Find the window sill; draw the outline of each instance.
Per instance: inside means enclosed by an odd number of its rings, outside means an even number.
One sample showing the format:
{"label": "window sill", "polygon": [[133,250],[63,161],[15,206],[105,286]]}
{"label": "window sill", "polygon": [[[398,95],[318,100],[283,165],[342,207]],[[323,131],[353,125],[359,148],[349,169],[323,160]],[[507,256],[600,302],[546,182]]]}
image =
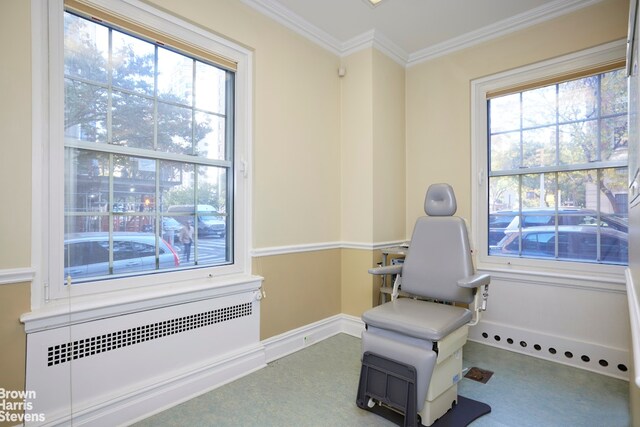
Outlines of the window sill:
{"label": "window sill", "polygon": [[248,292],[258,292],[262,282],[262,277],[242,274],[217,278],[203,278],[186,283],[159,285],[151,288],[147,287],[105,294],[97,299],[96,295],[57,300],[48,303],[42,307],[22,315],[19,320],[25,325],[25,332],[31,333],[68,326],[75,324],[142,311],[155,309],[173,305]]}
{"label": "window sill", "polygon": [[477,265],[477,271],[490,274],[493,278],[514,283],[534,284],[570,288],[618,293],[625,293],[625,266],[597,265],[586,265],[575,263],[568,263],[562,266],[535,265],[535,261],[531,263],[524,262],[520,263],[506,260],[500,262],[486,262],[479,261]]}

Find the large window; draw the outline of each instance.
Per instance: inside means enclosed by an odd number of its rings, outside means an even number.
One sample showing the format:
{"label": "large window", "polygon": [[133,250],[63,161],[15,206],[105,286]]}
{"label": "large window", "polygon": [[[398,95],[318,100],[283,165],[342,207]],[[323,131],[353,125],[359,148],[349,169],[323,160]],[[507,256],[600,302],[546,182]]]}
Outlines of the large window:
{"label": "large window", "polygon": [[[34,28],[48,28],[33,33],[34,63],[34,210],[34,261],[39,270],[32,289],[34,308],[53,300],[65,299],[93,306],[102,300],[116,314],[126,299],[148,307],[167,302],[156,299],[160,294],[173,302],[216,293],[221,285],[246,285],[249,275],[250,198],[251,82],[252,55],[249,50],[208,31],[137,0],[48,0],[33,3]],[[83,298],[100,293],[101,298]]]}
{"label": "large window", "polygon": [[65,279],[70,283],[160,271],[232,263],[233,245],[233,121],[234,73],[194,57],[187,52],[176,51],[76,14],[65,11],[64,26],[64,67],[65,89],[64,131],[65,137]]}
{"label": "large window", "polygon": [[487,101],[487,167],[488,173],[486,246],[485,251],[489,256],[544,259],[626,265],[628,257],[627,188],[627,86],[625,71],[619,69],[533,87],[492,96]]}

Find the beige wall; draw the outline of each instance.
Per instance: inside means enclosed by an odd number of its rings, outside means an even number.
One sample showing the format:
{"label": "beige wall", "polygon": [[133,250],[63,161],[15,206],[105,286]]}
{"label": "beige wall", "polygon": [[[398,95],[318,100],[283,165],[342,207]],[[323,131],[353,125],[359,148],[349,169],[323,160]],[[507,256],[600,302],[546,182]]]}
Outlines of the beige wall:
{"label": "beige wall", "polygon": [[346,242],[375,243],[401,240],[405,239],[405,68],[377,50],[372,48],[362,50],[346,57],[341,62],[347,73],[341,80],[341,125],[342,181],[341,240]]}
{"label": "beige wall", "polygon": [[341,240],[349,242],[373,242],[373,236],[373,148],[373,95],[372,91],[373,79],[373,49],[365,49],[343,59],[342,65],[346,70],[346,75],[341,78],[341,167],[342,182],[341,189]]}
{"label": "beige wall", "polygon": [[3,101],[0,106],[0,180],[3,184],[0,191],[3,207],[0,211],[0,222],[3,226],[0,250],[0,268],[30,267],[30,256],[31,168],[31,101],[30,18],[30,1],[2,1],[0,8],[0,35],[6,42],[3,51],[3,58],[0,62],[0,91]]}
{"label": "beige wall", "polygon": [[356,249],[342,249],[341,254],[342,265],[341,274],[341,301],[342,313],[348,314],[353,316],[360,317],[363,312],[377,304],[378,298],[379,281],[369,274],[367,270],[375,266],[380,260],[380,256],[375,251]]}
{"label": "beige wall", "polygon": [[470,82],[474,79],[588,48],[626,37],[628,0],[606,0],[593,6],[491,41],[410,67],[407,71],[407,132],[406,150],[407,160],[407,228],[411,228],[416,218],[422,214],[425,191],[429,184],[437,182],[447,182],[453,185],[458,198],[458,213],[470,221],[471,210]]}
{"label": "beige wall", "polygon": [[377,50],[373,49],[373,97],[372,101],[373,117],[373,242],[377,243],[402,240],[406,238],[405,233],[405,178],[406,174],[405,153],[405,68]]}
{"label": "beige wall", "polygon": [[[342,65],[347,73],[341,80],[341,126],[342,180],[341,240],[350,244],[355,243],[364,247],[384,242],[405,240],[405,69],[375,49],[368,48],[343,58]],[[342,312],[359,317],[365,310],[378,303],[379,281],[366,272],[380,260],[380,252],[367,249],[342,249]]]}
{"label": "beige wall", "polygon": [[261,301],[261,339],[265,339],[317,321],[341,313],[340,273],[341,253],[339,249],[259,257],[253,259],[253,272],[265,278],[263,284],[267,297]]}
{"label": "beige wall", "polygon": [[[7,41],[3,50],[4,59],[0,63],[0,91],[3,101],[0,105],[0,180],[3,184],[0,192],[3,207],[0,211],[0,222],[3,226],[0,250],[0,269],[22,268],[30,266],[30,256],[31,168],[31,92],[30,29],[29,22],[30,6],[28,1],[2,2],[0,9],[0,37]],[[30,293],[29,284],[0,284],[0,387],[10,390],[23,390],[25,386],[25,362],[26,338],[23,327],[19,322],[19,316],[30,309]],[[5,426],[12,423],[0,423]]]}
{"label": "beige wall", "polygon": [[[30,291],[28,283],[0,285],[0,388],[7,390],[24,390],[25,386],[26,346],[26,338],[24,329],[19,320],[20,315],[30,309]],[[0,426],[6,426],[14,424],[0,422]]]}

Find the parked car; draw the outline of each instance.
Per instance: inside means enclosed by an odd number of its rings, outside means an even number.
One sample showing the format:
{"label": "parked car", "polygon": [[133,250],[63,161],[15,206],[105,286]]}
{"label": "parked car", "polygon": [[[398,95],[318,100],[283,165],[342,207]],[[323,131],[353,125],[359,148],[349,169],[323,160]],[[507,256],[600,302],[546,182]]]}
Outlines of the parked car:
{"label": "parked car", "polygon": [[[579,225],[577,226],[558,226],[558,259],[567,260],[601,262],[611,264],[628,264],[628,233],[613,228],[599,227],[592,225]],[[520,234],[516,231],[510,232],[495,246],[490,249],[490,255],[515,256],[521,256],[537,258],[556,258],[556,226],[537,226],[523,229]],[[600,259],[597,259],[598,237],[598,230],[600,230]],[[521,243],[518,236],[522,236]]]}
{"label": "parked car", "polygon": [[[526,228],[540,226],[555,226],[555,209],[529,209],[523,210],[521,216],[517,210],[506,210],[494,212],[489,215],[489,246],[495,246],[504,238],[508,231],[513,230],[517,230],[521,227]],[[597,224],[598,218],[598,211],[591,209],[567,208],[560,208],[558,211],[558,225],[593,225]],[[628,232],[628,222],[626,218],[612,214],[606,214],[600,213],[600,226],[610,228],[624,232]]]}
{"label": "parked car", "polygon": [[159,238],[158,264],[156,268],[156,236],[151,233],[122,232],[113,234],[113,270],[109,270],[109,234],[105,232],[89,232],[66,235],[65,239],[64,254],[64,269],[65,277],[71,276],[72,280],[86,278],[141,271],[180,267],[179,257],[173,247],[164,240]]}
{"label": "parked car", "polygon": [[173,205],[168,208],[168,213],[181,224],[185,224],[189,221],[193,221],[197,212],[197,232],[199,237],[212,236],[224,237],[226,234],[226,223],[223,216],[216,212],[212,205],[196,205],[194,210],[194,205]]}

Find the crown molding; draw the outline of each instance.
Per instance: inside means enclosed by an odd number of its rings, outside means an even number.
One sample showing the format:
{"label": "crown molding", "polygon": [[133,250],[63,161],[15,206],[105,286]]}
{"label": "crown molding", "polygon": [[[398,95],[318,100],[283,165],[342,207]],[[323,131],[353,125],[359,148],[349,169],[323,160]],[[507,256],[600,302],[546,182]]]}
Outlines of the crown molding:
{"label": "crown molding", "polygon": [[460,50],[470,47],[495,38],[535,25],[598,3],[604,0],[557,0],[529,11],[424,49],[411,53],[405,51],[379,31],[374,29],[368,31],[345,42],[340,41],[283,6],[276,0],[240,0],[245,4],[315,43],[340,57],[344,57],[364,49],[374,47],[404,67],[408,67]]}
{"label": "crown molding", "polygon": [[240,0],[246,5],[254,9],[317,44],[327,50],[339,56],[342,56],[342,43],[331,35],[315,26],[298,15],[283,6],[279,2],[272,0]]}
{"label": "crown molding", "polygon": [[460,50],[494,39],[561,16],[598,3],[604,0],[558,0],[553,2],[501,21],[424,49],[411,53],[407,62],[408,67]]}
{"label": "crown molding", "polygon": [[345,57],[364,49],[374,47],[389,57],[403,67],[407,64],[410,55],[397,45],[378,30],[370,30],[347,41],[342,44],[341,56]]}

